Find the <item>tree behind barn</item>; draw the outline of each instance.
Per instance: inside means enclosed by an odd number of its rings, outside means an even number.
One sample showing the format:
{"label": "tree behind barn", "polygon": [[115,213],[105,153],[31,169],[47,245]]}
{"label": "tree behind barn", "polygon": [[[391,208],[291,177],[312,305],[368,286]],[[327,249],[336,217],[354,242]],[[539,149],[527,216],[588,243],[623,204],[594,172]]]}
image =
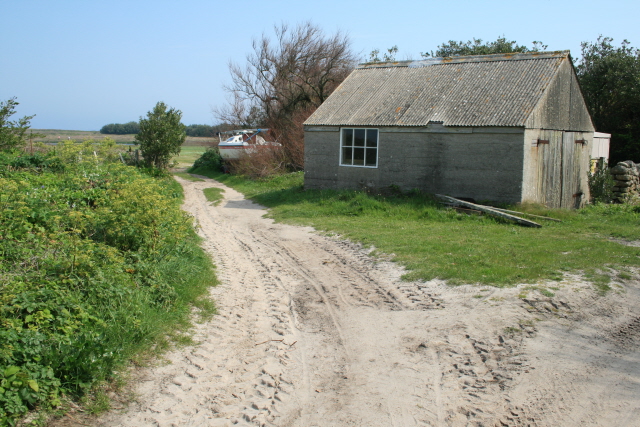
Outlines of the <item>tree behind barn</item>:
{"label": "tree behind barn", "polygon": [[451,40],[438,46],[438,50],[434,51],[421,53],[424,58],[433,57],[446,57],[455,56],[478,55],[498,54],[509,53],[518,53],[535,52],[541,50],[545,50],[548,46],[539,41],[533,41],[531,49],[525,45],[518,45],[516,41],[507,40],[504,36],[498,38],[494,41],[483,42],[482,39],[475,39],[464,42]]}
{"label": "tree behind barn", "polygon": [[229,64],[232,80],[231,86],[225,87],[230,96],[227,106],[213,110],[219,121],[235,124],[240,127],[269,127],[273,135],[282,145],[289,163],[296,170],[304,167],[303,123],[346,77],[355,66],[356,56],[351,52],[349,38],[341,32],[328,36],[316,25],[307,22],[292,28],[285,24],[275,28],[275,41],[264,35],[258,40],[254,40],[251,52],[244,67],[233,63]]}
{"label": "tree behind barn", "polygon": [[185,127],[181,122],[182,112],[173,108],[170,108],[162,102],[158,102],[152,111],[147,112],[147,118],[140,118],[139,125],[140,129],[135,138],[140,144],[140,149],[145,163],[149,166],[155,167],[159,169],[167,169],[171,160],[172,156],[180,153],[181,147],[186,138]]}
{"label": "tree behind barn", "polygon": [[582,42],[582,58],[576,67],[581,87],[595,127],[597,131],[611,133],[610,164],[615,164],[620,161],[629,160],[640,162],[640,50],[629,46],[629,42],[624,40],[619,47],[613,47],[612,38],[600,36],[595,43]]}

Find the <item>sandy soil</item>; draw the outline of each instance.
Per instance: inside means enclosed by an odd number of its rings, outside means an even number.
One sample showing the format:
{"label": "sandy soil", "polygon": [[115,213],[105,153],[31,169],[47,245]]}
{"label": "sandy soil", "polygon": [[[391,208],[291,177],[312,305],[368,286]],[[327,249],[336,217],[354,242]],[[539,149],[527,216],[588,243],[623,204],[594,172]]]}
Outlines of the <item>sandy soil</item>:
{"label": "sandy soil", "polygon": [[[552,298],[524,286],[508,289],[472,286],[449,287],[441,282],[401,282],[402,270],[392,263],[371,258],[363,248],[336,238],[322,236],[308,228],[277,224],[263,217],[265,210],[225,186],[208,179],[204,182],[181,181],[186,197],[184,208],[196,217],[205,246],[217,264],[222,284],[210,291],[219,308],[219,315],[194,329],[198,345],[167,354],[169,363],[140,371],[135,400],[127,408],[110,412],[91,424],[99,426],[470,426],[640,426],[640,275],[615,286],[616,290],[602,297],[577,277],[566,277]],[[224,188],[225,200],[217,206],[210,206],[201,190],[213,186]]]}

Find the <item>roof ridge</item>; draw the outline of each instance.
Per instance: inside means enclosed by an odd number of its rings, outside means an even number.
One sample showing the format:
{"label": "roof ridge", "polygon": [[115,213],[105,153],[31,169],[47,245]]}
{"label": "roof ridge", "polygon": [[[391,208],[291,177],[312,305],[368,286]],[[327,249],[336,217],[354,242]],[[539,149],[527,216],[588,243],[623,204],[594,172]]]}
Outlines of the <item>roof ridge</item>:
{"label": "roof ridge", "polygon": [[482,55],[473,55],[445,57],[435,57],[422,60],[391,61],[389,62],[371,62],[358,64],[357,69],[402,67],[411,68],[417,68],[426,66],[456,63],[488,62],[501,61],[524,60],[558,58],[570,56],[570,50],[560,50],[558,51],[530,52],[525,53],[519,52]]}

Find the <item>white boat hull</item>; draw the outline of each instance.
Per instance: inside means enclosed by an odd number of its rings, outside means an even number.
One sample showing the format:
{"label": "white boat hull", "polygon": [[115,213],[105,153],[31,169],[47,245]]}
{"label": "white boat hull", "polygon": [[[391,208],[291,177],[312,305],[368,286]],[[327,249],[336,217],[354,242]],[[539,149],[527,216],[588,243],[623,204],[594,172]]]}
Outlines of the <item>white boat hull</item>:
{"label": "white boat hull", "polygon": [[242,154],[246,151],[247,147],[241,146],[227,146],[219,145],[219,152],[221,157],[225,160],[236,160],[240,158]]}

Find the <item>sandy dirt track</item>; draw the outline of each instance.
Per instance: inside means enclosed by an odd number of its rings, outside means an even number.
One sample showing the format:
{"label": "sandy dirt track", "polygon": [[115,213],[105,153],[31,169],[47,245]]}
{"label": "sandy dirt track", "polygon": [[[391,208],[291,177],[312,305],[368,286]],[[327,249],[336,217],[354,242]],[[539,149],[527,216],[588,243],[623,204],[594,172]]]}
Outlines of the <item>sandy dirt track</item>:
{"label": "sandy dirt track", "polygon": [[[177,178],[185,189],[185,209],[197,219],[205,248],[215,261],[222,284],[211,291],[220,312],[211,321],[195,326],[195,338],[200,344],[168,354],[169,363],[142,370],[136,390],[137,399],[125,409],[109,412],[92,424],[106,426],[408,426],[640,426],[640,276],[615,286],[617,290],[601,297],[577,277],[566,277],[552,298],[522,287],[507,289],[472,286],[449,287],[441,282],[403,282],[399,266],[369,257],[363,248],[336,238],[323,236],[308,228],[277,224],[262,216],[267,212],[235,191],[212,180],[190,182]],[[224,188],[224,201],[215,207],[205,200],[202,189],[213,186]]]}

